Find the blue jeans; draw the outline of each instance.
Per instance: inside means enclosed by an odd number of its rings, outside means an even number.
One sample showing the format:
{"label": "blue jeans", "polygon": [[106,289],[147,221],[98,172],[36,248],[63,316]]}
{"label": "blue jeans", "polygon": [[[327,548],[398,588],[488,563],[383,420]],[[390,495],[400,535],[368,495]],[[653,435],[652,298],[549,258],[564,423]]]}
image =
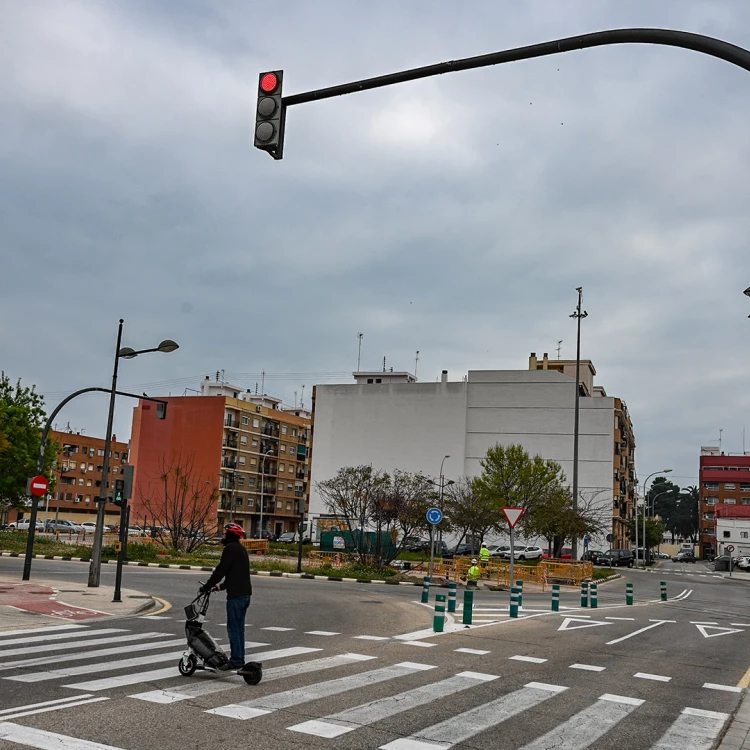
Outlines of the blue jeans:
{"label": "blue jeans", "polygon": [[242,597],[227,599],[226,603],[227,623],[227,629],[230,645],[231,652],[230,661],[234,666],[240,666],[244,664],[245,650],[245,621],[246,613],[250,604],[251,596],[247,595]]}

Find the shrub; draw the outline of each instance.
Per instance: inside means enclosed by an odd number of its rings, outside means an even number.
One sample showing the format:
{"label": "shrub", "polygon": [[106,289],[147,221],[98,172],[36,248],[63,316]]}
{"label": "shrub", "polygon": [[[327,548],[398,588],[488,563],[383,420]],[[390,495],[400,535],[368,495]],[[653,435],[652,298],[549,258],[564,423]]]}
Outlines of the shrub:
{"label": "shrub", "polygon": [[150,543],[132,542],[128,544],[127,553],[128,560],[152,561],[157,559],[157,546]]}

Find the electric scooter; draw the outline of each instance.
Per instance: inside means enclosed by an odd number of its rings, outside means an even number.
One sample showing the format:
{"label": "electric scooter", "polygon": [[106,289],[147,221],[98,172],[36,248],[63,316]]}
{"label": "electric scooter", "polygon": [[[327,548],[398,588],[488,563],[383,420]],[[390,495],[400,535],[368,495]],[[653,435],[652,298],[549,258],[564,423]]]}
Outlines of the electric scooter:
{"label": "electric scooter", "polygon": [[[216,673],[221,672],[229,673],[233,670],[226,670],[229,660],[225,653],[212,637],[203,627],[209,606],[211,591],[199,594],[184,610],[186,617],[185,629],[188,648],[179,661],[178,668],[180,674],[187,677],[191,676],[198,670]],[[262,663],[250,661],[246,663],[240,668],[234,672],[243,677],[246,683],[250,685],[256,685],[262,680]]]}

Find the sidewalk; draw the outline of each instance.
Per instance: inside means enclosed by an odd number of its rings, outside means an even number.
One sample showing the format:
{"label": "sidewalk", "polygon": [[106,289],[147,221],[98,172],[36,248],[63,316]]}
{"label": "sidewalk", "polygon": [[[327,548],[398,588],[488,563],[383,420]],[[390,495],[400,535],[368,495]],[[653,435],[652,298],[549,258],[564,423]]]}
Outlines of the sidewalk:
{"label": "sidewalk", "polygon": [[746,693],[744,698],[720,744],[718,750],[750,750],[750,694]]}
{"label": "sidewalk", "polygon": [[83,584],[37,579],[28,582],[20,581],[16,577],[0,576],[0,631],[10,631],[21,628],[53,626],[68,622],[140,614],[155,608],[158,604],[151,596],[138,591],[127,589],[121,589],[122,602],[113,602],[114,589],[110,586],[90,588]]}

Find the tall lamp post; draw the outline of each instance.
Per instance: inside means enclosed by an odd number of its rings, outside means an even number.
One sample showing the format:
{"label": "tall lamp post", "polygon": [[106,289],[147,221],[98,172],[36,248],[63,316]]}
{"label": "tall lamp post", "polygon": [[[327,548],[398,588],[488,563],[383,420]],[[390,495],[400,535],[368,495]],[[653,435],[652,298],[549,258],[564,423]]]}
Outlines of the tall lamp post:
{"label": "tall lamp post", "polygon": [[261,471],[260,506],[260,510],[258,532],[258,539],[262,539],[263,520],[264,498],[264,485],[265,465],[266,457],[273,454],[272,448],[265,452],[261,452]]}
{"label": "tall lamp post", "polygon": [[121,348],[122,332],[124,320],[120,318],[118,329],[108,416],[105,439],[104,458],[100,494],[97,500],[97,515],[88,580],[88,587],[96,587],[100,586],[101,568],[101,557],[107,497],[112,432],[119,362],[120,358],[131,359],[141,354],[160,351],[166,353],[172,352],[179,348],[177,343],[169,339],[163,340],[157,347],[139,350],[135,350],[129,347]]}
{"label": "tall lamp post", "polygon": [[[667,469],[655,472],[654,472],[646,477],[643,486],[643,499],[644,503],[643,524],[643,541],[644,553],[643,557],[644,561],[644,571],[646,568],[646,509],[648,501],[647,496],[647,485],[650,478],[659,474],[664,474],[671,473],[673,469]],[[639,535],[637,512],[637,506],[636,504],[635,517],[636,567],[639,567],[638,562],[638,533]]]}
{"label": "tall lamp post", "polygon": [[[575,391],[574,426],[573,459],[572,498],[573,512],[576,516],[578,509],[578,485],[579,477],[578,473],[579,457],[580,398],[580,361],[581,339],[581,320],[588,316],[588,312],[582,309],[582,287],[577,287],[578,301],[576,309],[569,317],[576,319],[577,323],[576,373]],[[578,555],[577,538],[573,537],[572,542],[572,558],[577,561]]]}
{"label": "tall lamp post", "polygon": [[[450,455],[445,455],[441,462],[439,474],[440,487],[439,500],[439,505],[441,512],[443,509],[443,502],[444,488],[445,484],[444,482],[443,467],[446,460],[450,458]],[[442,548],[442,528],[438,535],[438,540]]]}

